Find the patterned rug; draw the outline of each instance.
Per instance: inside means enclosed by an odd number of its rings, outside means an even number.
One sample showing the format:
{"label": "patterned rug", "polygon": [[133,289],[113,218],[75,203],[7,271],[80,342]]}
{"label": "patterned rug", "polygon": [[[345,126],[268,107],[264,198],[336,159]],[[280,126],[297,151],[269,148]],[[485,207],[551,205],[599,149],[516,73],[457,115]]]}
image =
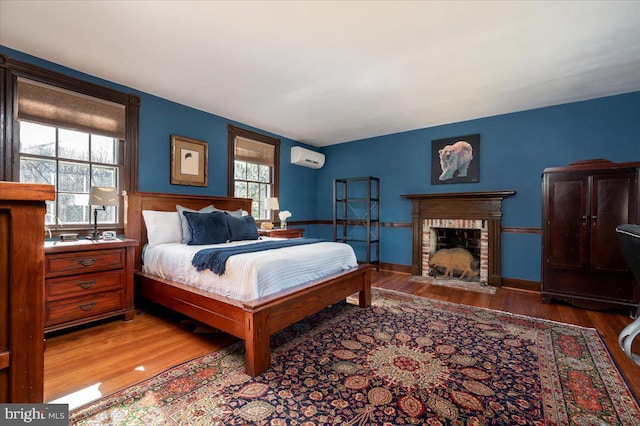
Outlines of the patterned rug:
{"label": "patterned rug", "polygon": [[495,311],[436,301],[395,292],[373,289],[373,308],[363,309],[349,303],[337,304],[273,336],[272,369],[253,379],[243,373],[243,342],[173,368],[153,378],[72,412],[72,424],[147,425],[305,425],[328,424],[357,425],[548,425],[565,424],[588,425],[640,425],[640,409],[595,330]]}

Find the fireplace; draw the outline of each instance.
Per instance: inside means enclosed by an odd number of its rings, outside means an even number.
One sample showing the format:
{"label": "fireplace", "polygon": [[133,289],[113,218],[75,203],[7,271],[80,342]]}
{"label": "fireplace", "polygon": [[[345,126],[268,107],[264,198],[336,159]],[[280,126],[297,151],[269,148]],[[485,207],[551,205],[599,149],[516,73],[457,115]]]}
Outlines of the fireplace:
{"label": "fireplace", "polygon": [[434,274],[429,265],[430,258],[439,248],[463,247],[472,254],[478,273],[472,279],[481,283],[496,286],[501,286],[500,261],[500,239],[502,210],[502,201],[505,197],[515,194],[515,191],[500,191],[498,192],[476,192],[433,194],[416,194],[402,195],[412,201],[413,236],[412,241],[412,274],[425,277]]}

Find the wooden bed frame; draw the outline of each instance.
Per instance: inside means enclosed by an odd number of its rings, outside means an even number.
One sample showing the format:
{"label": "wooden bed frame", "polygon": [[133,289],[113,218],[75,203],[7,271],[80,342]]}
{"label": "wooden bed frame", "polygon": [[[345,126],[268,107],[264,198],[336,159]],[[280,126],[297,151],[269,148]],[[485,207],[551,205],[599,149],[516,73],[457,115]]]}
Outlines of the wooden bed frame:
{"label": "wooden bed frame", "polygon": [[246,373],[251,376],[258,375],[270,368],[270,335],[330,305],[338,302],[355,293],[359,292],[359,307],[370,307],[371,300],[370,277],[370,265],[362,265],[351,271],[339,274],[280,293],[243,303],[141,272],[141,249],[147,242],[146,228],[142,216],[142,210],[176,211],[176,205],[197,209],[213,204],[217,208],[223,210],[251,209],[251,199],[134,192],[125,193],[125,236],[139,241],[139,246],[136,250],[135,277],[136,294],[218,329],[245,340]]}

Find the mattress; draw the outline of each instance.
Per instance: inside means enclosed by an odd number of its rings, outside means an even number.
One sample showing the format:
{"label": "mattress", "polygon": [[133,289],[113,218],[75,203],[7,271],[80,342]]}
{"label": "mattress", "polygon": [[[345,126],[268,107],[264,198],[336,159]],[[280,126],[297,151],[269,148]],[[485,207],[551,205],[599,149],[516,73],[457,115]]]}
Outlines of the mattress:
{"label": "mattress", "polygon": [[263,240],[233,242],[224,244],[191,246],[179,243],[167,243],[145,248],[143,256],[143,271],[148,273],[240,302],[246,302],[269,295],[357,267],[357,261],[354,251],[348,244],[333,242],[321,242],[236,255],[230,257],[227,261],[225,274],[219,276],[208,270],[199,272],[192,266],[191,261],[196,252],[207,248],[251,244],[259,244],[263,241],[276,239],[263,237]]}

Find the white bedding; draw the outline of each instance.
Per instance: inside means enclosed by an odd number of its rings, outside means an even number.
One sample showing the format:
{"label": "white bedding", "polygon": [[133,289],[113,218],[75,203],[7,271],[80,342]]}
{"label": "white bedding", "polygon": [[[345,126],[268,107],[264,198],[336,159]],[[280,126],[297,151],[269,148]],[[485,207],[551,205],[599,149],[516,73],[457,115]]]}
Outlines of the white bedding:
{"label": "white bedding", "polygon": [[226,265],[226,271],[221,277],[208,270],[198,272],[190,263],[195,253],[203,249],[221,246],[231,246],[247,244],[258,244],[262,241],[276,239],[263,237],[263,240],[233,242],[224,244],[191,246],[179,243],[167,243],[145,248],[143,259],[143,271],[155,275],[239,301],[244,302],[263,297],[296,286],[356,267],[357,263],[353,249],[348,244],[332,242],[322,242],[230,256]]}

